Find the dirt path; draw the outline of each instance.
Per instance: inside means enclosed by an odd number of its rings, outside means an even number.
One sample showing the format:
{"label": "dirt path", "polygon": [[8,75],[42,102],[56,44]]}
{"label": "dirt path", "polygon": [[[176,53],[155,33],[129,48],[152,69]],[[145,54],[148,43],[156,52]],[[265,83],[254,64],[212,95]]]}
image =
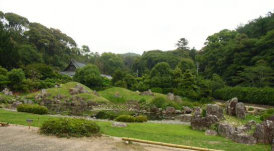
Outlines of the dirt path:
{"label": "dirt path", "polygon": [[18,126],[12,125],[8,127],[0,127],[0,151],[186,151],[188,150],[176,149],[159,146],[139,144],[135,143],[131,144],[125,144],[120,138],[108,137],[107,136],[87,138],[58,138],[53,136],[49,136],[43,135],[38,134],[38,128],[33,127],[29,130],[27,126]]}

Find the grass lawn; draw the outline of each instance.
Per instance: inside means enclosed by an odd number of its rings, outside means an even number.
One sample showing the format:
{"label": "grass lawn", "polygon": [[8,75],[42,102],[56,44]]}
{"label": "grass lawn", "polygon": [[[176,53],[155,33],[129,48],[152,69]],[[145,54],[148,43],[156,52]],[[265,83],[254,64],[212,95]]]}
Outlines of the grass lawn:
{"label": "grass lawn", "polygon": [[[128,127],[124,128],[120,128],[112,127],[110,122],[96,122],[101,128],[101,132],[104,134],[119,137],[127,137],[154,141],[192,146],[209,148],[213,149],[217,149],[229,151],[270,151],[270,145],[249,145],[239,144],[225,138],[218,136],[207,136],[201,131],[191,130],[190,126],[182,125],[165,124],[143,123],[130,123]],[[52,117],[48,115],[38,115],[26,113],[22,113],[7,111],[0,109],[0,121],[12,123],[12,124],[27,125],[26,119],[33,119],[34,121],[32,125],[35,126],[41,126],[42,123]],[[40,123],[38,123],[38,116],[40,120]]]}
{"label": "grass lawn", "polygon": [[[88,93],[77,94],[76,96],[79,96],[83,98],[87,101],[91,100],[100,103],[105,103],[109,101],[103,97],[99,97],[93,94],[93,91],[89,88],[79,83],[75,82],[69,82],[65,84],[61,84],[61,88],[50,88],[46,91],[52,95],[47,98],[51,99],[59,94],[63,95],[61,96],[67,96],[65,97],[69,98],[73,96],[69,93],[69,89],[72,88],[73,88],[78,84],[79,84],[85,88],[88,92]],[[37,91],[39,92],[32,93],[25,96],[28,99],[34,99],[34,98],[37,94],[41,92],[42,91]]]}

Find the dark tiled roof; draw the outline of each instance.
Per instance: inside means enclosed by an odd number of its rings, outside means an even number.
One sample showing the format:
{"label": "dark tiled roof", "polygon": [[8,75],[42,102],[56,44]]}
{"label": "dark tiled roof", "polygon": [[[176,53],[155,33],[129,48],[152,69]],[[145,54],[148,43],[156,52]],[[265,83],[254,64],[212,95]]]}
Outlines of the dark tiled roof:
{"label": "dark tiled roof", "polygon": [[86,64],[73,60],[70,61],[73,63],[76,68],[80,68],[85,66]]}

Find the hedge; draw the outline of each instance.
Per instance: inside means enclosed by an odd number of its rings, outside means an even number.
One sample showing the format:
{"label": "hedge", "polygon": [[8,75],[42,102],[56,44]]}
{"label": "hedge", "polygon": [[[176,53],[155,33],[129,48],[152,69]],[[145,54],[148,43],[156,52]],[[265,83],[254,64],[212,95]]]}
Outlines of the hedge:
{"label": "hedge", "polygon": [[47,114],[48,112],[48,111],[47,107],[43,106],[35,105],[26,104],[22,104],[18,106],[17,109],[18,112],[24,112],[36,114]]}
{"label": "hedge", "polygon": [[130,115],[122,115],[118,116],[115,120],[121,122],[147,122],[147,117],[142,115],[141,115],[134,117]]}
{"label": "hedge", "polygon": [[268,88],[270,87],[263,88],[245,87],[227,87],[225,88],[219,89],[213,92],[213,96],[215,99],[228,100],[234,97],[237,97],[240,102],[250,103],[268,105],[274,105],[274,88]]}
{"label": "hedge", "polygon": [[76,137],[80,137],[84,136],[88,137],[97,134],[99,134],[100,128],[96,123],[88,120],[83,119],[63,118],[56,118],[54,119],[49,119],[48,121],[44,122],[40,129],[40,132],[44,134],[51,135],[55,135],[59,137],[71,137],[69,136]]}

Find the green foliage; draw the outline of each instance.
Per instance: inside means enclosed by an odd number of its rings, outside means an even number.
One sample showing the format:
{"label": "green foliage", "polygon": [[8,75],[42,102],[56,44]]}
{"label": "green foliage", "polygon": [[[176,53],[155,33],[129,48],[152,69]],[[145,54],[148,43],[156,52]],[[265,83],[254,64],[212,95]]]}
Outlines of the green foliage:
{"label": "green foliage", "polygon": [[10,82],[10,84],[12,88],[12,89],[17,90],[22,90],[19,88],[22,83],[25,79],[25,75],[22,69],[13,69],[7,73],[8,78]]}
{"label": "green foliage", "polygon": [[15,67],[18,67],[18,62],[19,58],[18,49],[15,45],[16,44],[12,41],[11,34],[0,24],[0,65],[5,68],[7,69],[11,69]]}
{"label": "green foliage", "polygon": [[146,99],[142,98],[137,102],[140,104],[146,104],[147,100],[146,102]]}
{"label": "green foliage", "polygon": [[119,116],[122,115],[133,115],[134,113],[135,112],[127,111],[113,111],[105,110],[107,111],[101,110],[103,111],[99,111],[96,115],[95,117],[98,119],[106,119],[113,120]]}
{"label": "green foliage", "polygon": [[201,116],[204,117],[206,116],[206,110],[204,109],[203,108]]}
{"label": "green foliage", "polygon": [[218,75],[217,74],[213,74],[212,77],[212,78],[209,82],[209,88],[213,91],[217,90],[218,89],[224,88],[226,85],[222,78]]}
{"label": "green foliage", "polygon": [[33,63],[40,63],[42,62],[42,58],[41,54],[38,53],[36,49],[29,45],[21,45],[18,51],[20,56],[20,59],[23,65],[27,65]]}
{"label": "green foliage", "polygon": [[112,77],[112,83],[114,84],[119,81],[123,81],[125,77],[126,74],[121,70],[119,69],[115,71]]}
{"label": "green foliage", "polygon": [[118,81],[113,85],[117,87],[127,88],[127,83],[124,81],[120,80]]}
{"label": "green foliage", "polygon": [[27,77],[31,79],[39,79],[44,80],[48,78],[55,78],[56,76],[63,77],[65,77],[58,74],[54,73],[54,71],[52,67],[45,64],[39,63],[34,63],[36,64],[31,64],[27,65],[24,69],[25,72]]}
{"label": "green foliage", "polygon": [[148,121],[147,117],[143,115],[140,115],[135,117],[135,122],[147,122]]}
{"label": "green foliage", "polygon": [[7,75],[8,71],[4,68],[3,69],[0,65],[0,90],[6,87],[7,87],[8,83],[9,85],[9,80]]}
{"label": "green foliage", "polygon": [[116,119],[115,117],[115,121],[124,122],[135,122],[135,118],[133,116],[129,115],[122,115],[118,116]]}
{"label": "green foliage", "polygon": [[76,70],[76,72],[73,78],[73,80],[74,80],[83,84],[91,88],[94,87],[98,87],[102,86],[102,79],[101,75],[97,66],[93,65],[87,65],[83,67]]}
{"label": "green foliage", "polygon": [[113,53],[103,53],[100,58],[103,64],[103,68],[101,72],[103,73],[112,75],[117,69],[122,69],[123,65],[123,61],[121,57],[122,56],[117,55]]}
{"label": "green foliage", "polygon": [[160,62],[162,63],[158,63],[151,71],[150,76],[151,83],[150,86],[152,87],[156,87],[165,88],[170,87],[172,86],[173,76],[173,72],[168,63],[164,62]]}
{"label": "green foliage", "polygon": [[194,74],[195,70],[195,65],[193,60],[191,59],[183,58],[185,59],[180,59],[182,60],[178,63],[177,68],[181,70],[183,73],[187,71],[185,70],[189,70],[193,72]]}
{"label": "green foliage", "polygon": [[272,88],[263,88],[245,87],[227,87],[217,90],[213,93],[213,97],[216,99],[228,100],[234,97],[236,97],[242,102],[258,104],[270,105],[274,105],[274,89]]}
{"label": "green foliage", "polygon": [[36,114],[47,114],[48,112],[48,111],[47,107],[43,106],[35,105],[26,104],[22,104],[18,106],[17,109],[18,112],[24,112]]}
{"label": "green foliage", "polygon": [[158,87],[159,88],[151,88],[151,91],[154,92],[158,93],[162,93],[162,89]]}
{"label": "green foliage", "polygon": [[156,106],[158,108],[162,108],[166,102],[166,99],[162,97],[156,97],[153,99],[152,100],[150,103],[151,106]]}
{"label": "green foliage", "polygon": [[265,111],[264,112],[260,117],[260,120],[264,121],[265,120],[274,115],[274,109],[272,108],[273,109],[269,109]]}
{"label": "green foliage", "polygon": [[44,122],[40,129],[40,132],[43,134],[51,135],[55,135],[59,137],[82,137],[84,136],[89,137],[95,134],[99,134],[100,128],[96,123],[91,121],[82,119],[62,118],[59,118],[55,119],[49,119],[48,121]]}

